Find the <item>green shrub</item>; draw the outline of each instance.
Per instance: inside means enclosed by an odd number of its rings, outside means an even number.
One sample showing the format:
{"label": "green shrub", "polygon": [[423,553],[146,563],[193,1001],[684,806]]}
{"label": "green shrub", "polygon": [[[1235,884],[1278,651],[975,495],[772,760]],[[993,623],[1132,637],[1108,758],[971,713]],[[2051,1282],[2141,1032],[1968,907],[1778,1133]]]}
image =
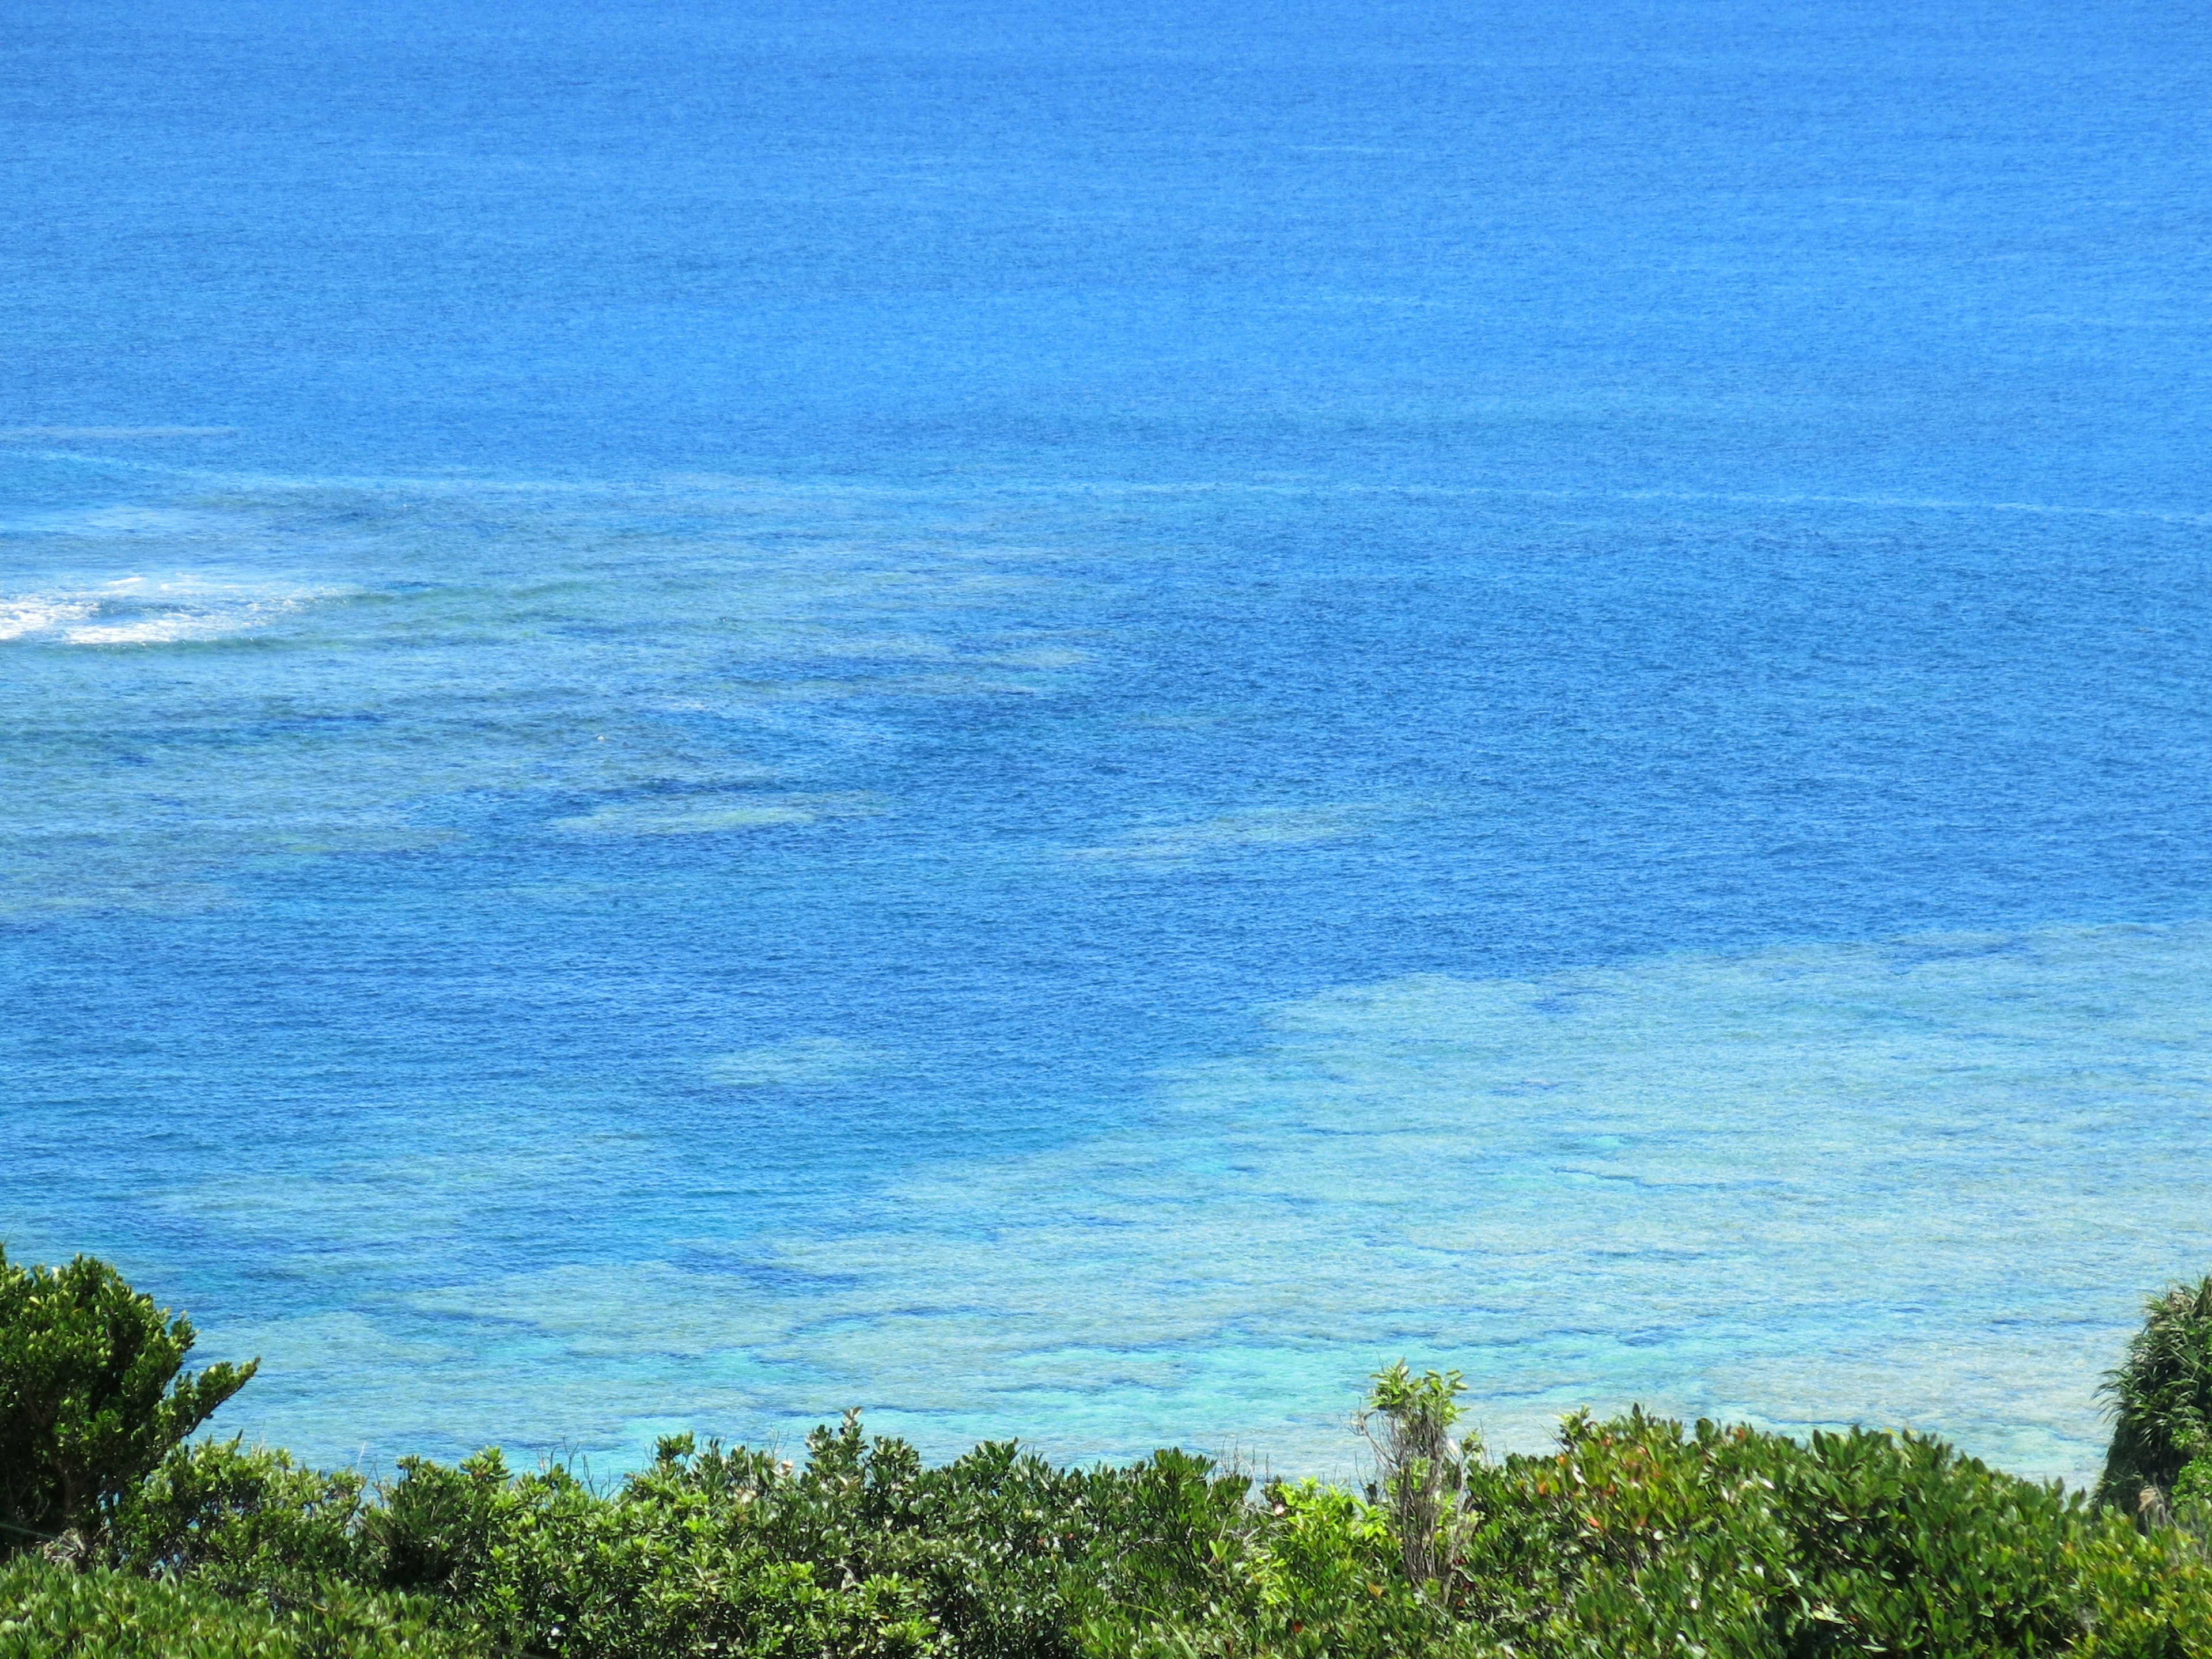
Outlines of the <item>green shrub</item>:
{"label": "green shrub", "polygon": [[11,1265],[0,1250],[0,1553],[69,1532],[88,1541],[100,1535],[124,1497],[252,1376],[256,1364],[213,1366],[195,1376],[179,1376],[196,1334],[186,1319],[172,1319],[104,1263],[82,1255],[61,1269]]}
{"label": "green shrub", "polygon": [[369,1510],[363,1478],[354,1472],[327,1473],[297,1467],[283,1450],[246,1447],[235,1440],[192,1443],[176,1449],[118,1506],[110,1535],[114,1561],[142,1573],[196,1577],[209,1584],[240,1592],[281,1588],[295,1581],[358,1577],[367,1546],[362,1524]]}
{"label": "green shrub", "polygon": [[1633,1413],[1610,1422],[1569,1419],[1557,1456],[1516,1459],[1476,1472],[1471,1500],[1484,1521],[1469,1541],[1458,1591],[1467,1613],[1524,1651],[1568,1655],[1660,1655],[1686,1644],[1736,1655],[2033,1655],[2064,1650],[2081,1637],[2095,1599],[2084,1584],[2084,1550],[2113,1522],[2055,1487],[2014,1479],[1912,1433],[1816,1433],[1810,1443],[1700,1422],[1693,1431]]}
{"label": "green shrub", "polygon": [[[909,1568],[934,1565],[901,1543],[919,1537],[921,1460],[900,1442],[863,1443],[850,1419],[842,1432],[817,1431],[808,1468],[797,1473],[760,1452],[696,1449],[687,1437],[664,1443],[658,1461],[611,1496],[596,1495],[559,1468],[511,1478],[494,1452],[452,1468],[412,1460],[365,1526],[366,1567],[384,1584],[434,1592],[489,1643],[550,1654],[600,1656],[722,1655],[884,1659],[936,1654],[945,1647],[932,1584]],[[1008,1598],[986,1594],[972,1600],[1000,1613]]]}
{"label": "green shrub", "polygon": [[1244,1656],[1312,1659],[1454,1659],[1496,1650],[1486,1631],[1456,1620],[1430,1583],[1408,1578],[1391,1506],[1372,1504],[1342,1490],[1310,1481],[1274,1485],[1263,1494],[1263,1504],[1227,1522],[1192,1565],[1204,1570],[1205,1580],[1173,1601],[1097,1606],[1083,1626],[1085,1651],[1096,1659],[1219,1659]]}
{"label": "green shrub", "polygon": [[1059,1470],[1009,1444],[986,1444],[951,1464],[929,1469],[906,1442],[864,1435],[855,1413],[836,1428],[817,1430],[799,1468],[758,1452],[671,1438],[653,1464],[610,1495],[594,1494],[560,1468],[512,1478],[494,1452],[452,1468],[414,1460],[362,1523],[360,1570],[380,1585],[438,1595],[458,1622],[500,1646],[603,1659],[705,1654],[871,1659],[956,1653],[966,1659],[1075,1659],[1085,1609],[1182,1606],[1210,1582],[1211,1544],[1244,1514],[1249,1482],[1179,1452],[1164,1452],[1127,1469]]}
{"label": "green shrub", "polygon": [[1415,1583],[1431,1582],[1448,1568],[1455,1552],[1459,1506],[1464,1486],[1463,1465],[1469,1452],[1449,1432],[1462,1413],[1456,1398],[1466,1389],[1462,1373],[1428,1371],[1416,1378],[1402,1359],[1375,1376],[1367,1406],[1356,1422],[1377,1456],[1379,1488],[1389,1503],[1407,1578]]}
{"label": "green shrub", "polygon": [[282,1451],[177,1439],[245,1379],[226,1367],[178,1381],[191,1334],[95,1262],[54,1272],[0,1267],[0,1488],[24,1513],[76,1534],[0,1571],[0,1659],[61,1654],[336,1659],[400,1654],[538,1659],[1827,1659],[1838,1655],[2212,1659],[2212,1448],[2205,1447],[2212,1283],[2160,1297],[2112,1386],[2122,1407],[2109,1483],[2154,1479],[2155,1506],[2131,1516],[1996,1472],[1929,1437],[1853,1430],[1799,1442],[1744,1427],[1574,1416],[1551,1454],[1483,1462],[1478,1442],[1451,1439],[1457,1377],[1398,1366],[1377,1377],[1367,1421],[1382,1468],[1366,1496],[1307,1481],[1267,1487],[1176,1449],[1121,1468],[1058,1469],[1006,1443],[933,1468],[902,1440],[866,1435],[856,1413],[810,1436],[802,1462],[672,1437],[647,1468],[602,1492],[556,1467],[516,1475],[494,1449],[452,1466],[407,1458],[389,1486],[298,1467]]}
{"label": "green shrub", "polygon": [[2069,1565],[2082,1635],[2072,1651],[2080,1659],[2200,1659],[2212,1653],[2212,1571],[2200,1551],[2172,1534],[2147,1535],[2124,1518],[2107,1510],[2070,1546]]}
{"label": "green shrub", "polygon": [[1921,1437],[1853,1431],[1810,1442],[1702,1424],[1693,1431],[1634,1413],[1607,1422],[1570,1419],[1556,1455],[1466,1466],[1468,1515],[1458,1563],[1432,1592],[1409,1579],[1401,1563],[1395,1505],[1317,1486],[1279,1486],[1225,1553],[1209,1595],[1176,1612],[1095,1621],[1085,1632],[1099,1659],[1188,1659],[1200,1654],[1397,1659],[1493,1655],[1530,1659],[1644,1659],[1698,1654],[1756,1659],[1838,1655],[2023,1656],[2064,1651],[2172,1656],[2211,1654],[2212,1582],[2196,1557],[2152,1540],[2051,1487],[2014,1480]]}
{"label": "green shrub", "polygon": [[416,1607],[337,1584],[317,1601],[281,1610],[230,1600],[202,1585],[146,1578],[112,1569],[85,1571],[28,1555],[0,1568],[0,1659],[459,1659],[471,1651],[434,1627]]}
{"label": "green shrub", "polygon": [[2089,1518],[2081,1500],[1994,1472],[1931,1439],[1862,1431],[1814,1436],[1811,1443],[1701,1422],[1686,1436],[1679,1425],[1634,1414],[1606,1423],[1570,1419],[1558,1455],[1475,1471],[1470,1503],[1484,1520],[1471,1535],[1455,1591],[1469,1614],[1528,1651],[1633,1656],[1676,1651],[1683,1644],[1747,1656],[1830,1654],[2025,1655],[2063,1650],[2080,1632],[2068,1548]]}
{"label": "green shrub", "polygon": [[2212,1454],[2212,1275],[2193,1285],[2177,1285],[2147,1302],[2144,1325],[2131,1340],[2122,1364],[2107,1376],[2104,1391],[2112,1407],[2115,1426],[2098,1496],[2131,1514],[2156,1516],[2166,1508],[2171,1489],[2185,1467],[2199,1455]]}

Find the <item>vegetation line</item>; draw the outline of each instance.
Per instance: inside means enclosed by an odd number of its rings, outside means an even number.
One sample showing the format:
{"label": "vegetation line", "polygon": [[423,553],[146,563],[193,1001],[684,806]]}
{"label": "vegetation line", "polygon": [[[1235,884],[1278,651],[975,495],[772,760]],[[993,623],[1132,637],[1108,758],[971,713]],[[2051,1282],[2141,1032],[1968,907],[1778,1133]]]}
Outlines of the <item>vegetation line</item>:
{"label": "vegetation line", "polygon": [[1462,1423],[1460,1375],[1395,1365],[1377,1376],[1358,1424],[1376,1453],[1378,1480],[1366,1490],[1251,1478],[1172,1449],[1122,1468],[1056,1468],[1007,1442],[932,1468],[904,1441],[867,1435],[856,1412],[810,1436],[803,1462],[678,1435],[616,1491],[595,1492],[559,1465],[516,1474],[493,1449],[452,1466],[402,1458],[393,1480],[301,1467],[283,1451],[193,1437],[255,1366],[184,1370],[195,1333],[92,1258],[49,1270],[0,1257],[0,1659],[1818,1659],[1843,1655],[2212,1659],[2212,1278],[2156,1297],[2107,1387],[2115,1435],[2094,1494],[2001,1474],[1929,1437],[1855,1430],[1796,1440],[1737,1425],[1573,1415],[1549,1454],[1490,1458]]}

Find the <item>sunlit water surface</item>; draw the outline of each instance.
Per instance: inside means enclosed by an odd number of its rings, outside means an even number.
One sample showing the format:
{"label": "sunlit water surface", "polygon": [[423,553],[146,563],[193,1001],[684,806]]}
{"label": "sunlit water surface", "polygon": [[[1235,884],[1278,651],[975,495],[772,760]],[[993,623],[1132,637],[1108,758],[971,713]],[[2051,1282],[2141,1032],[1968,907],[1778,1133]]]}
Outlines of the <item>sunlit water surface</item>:
{"label": "sunlit water surface", "polygon": [[1492,1442],[1528,1446],[1573,1406],[1936,1429],[2016,1469],[2080,1479],[2102,1446],[2095,1388],[2146,1291],[2212,1265],[2212,723],[2202,410],[2211,343],[2205,23],[2187,9],[1589,7],[732,8],[623,9],[6,8],[0,386],[2,1239],[17,1259],[98,1251],[264,1372],[220,1421],[331,1461],[503,1444],[622,1468],[670,1429],[781,1438],[849,1403],[941,1455],[987,1435],[1079,1458],[1182,1443],[1294,1468],[1340,1468],[1362,1373],[1397,1357],[1465,1370]]}

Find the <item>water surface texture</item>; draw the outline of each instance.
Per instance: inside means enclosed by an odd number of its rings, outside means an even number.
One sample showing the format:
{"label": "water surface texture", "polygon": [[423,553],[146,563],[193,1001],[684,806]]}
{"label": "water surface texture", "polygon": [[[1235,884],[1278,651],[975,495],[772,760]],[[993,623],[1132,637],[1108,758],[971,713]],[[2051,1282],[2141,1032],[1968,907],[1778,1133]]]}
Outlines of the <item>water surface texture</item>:
{"label": "water surface texture", "polygon": [[2212,1266],[2212,587],[2203,409],[2212,354],[2212,27],[2176,4],[1108,4],[55,5],[4,1],[0,234],[0,1237],[17,1259],[101,1253],[264,1373],[220,1421],[328,1461],[505,1445],[619,1469],[677,1427],[758,1441],[856,1403],[936,1454],[1017,1433],[1061,1458],[1231,1446],[1282,1468],[1340,1466],[1361,1375],[1393,1358],[1463,1368],[1493,1443],[1532,1445],[1572,1406],[1931,1428],[2023,1472],[2081,1478],[2102,1449],[2095,1388],[2147,1291]]}

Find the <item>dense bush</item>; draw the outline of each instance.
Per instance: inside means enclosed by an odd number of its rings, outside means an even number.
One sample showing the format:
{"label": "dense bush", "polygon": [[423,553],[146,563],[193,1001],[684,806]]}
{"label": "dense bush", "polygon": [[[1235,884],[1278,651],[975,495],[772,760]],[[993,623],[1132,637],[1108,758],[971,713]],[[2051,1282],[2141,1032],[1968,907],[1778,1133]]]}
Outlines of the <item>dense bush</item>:
{"label": "dense bush", "polygon": [[232,1599],[204,1584],[144,1577],[105,1568],[83,1571],[33,1554],[0,1567],[0,1659],[398,1659],[399,1656],[460,1659],[477,1651],[433,1624],[426,1609],[340,1584],[318,1601],[283,1608]]}
{"label": "dense bush", "polygon": [[[1800,1442],[1744,1428],[1626,1417],[1568,1419],[1554,1452],[1491,1461],[1452,1435],[1459,1380],[1398,1367],[1379,1376],[1365,1422],[1381,1467],[1365,1495],[1305,1481],[1265,1486],[1173,1449],[1124,1468],[1060,1469],[1002,1443],[932,1468],[903,1441],[866,1436],[856,1413],[811,1436],[802,1461],[672,1437],[647,1468],[602,1492],[556,1467],[515,1474],[493,1450],[453,1466],[407,1459],[388,1484],[313,1470],[235,1442],[174,1445],[144,1477],[103,1498],[96,1528],[0,1572],[0,1655],[478,1656],[483,1659],[1824,1659],[1830,1656],[2084,1656],[2084,1659],[2212,1659],[2212,1585],[2203,1535],[1998,1473],[1931,1438],[1854,1430]],[[2177,1512],[2212,1511],[2211,1462],[2168,1465]],[[94,1378],[115,1369],[98,1344],[69,1350]],[[163,1411],[182,1346],[143,1405]]]}
{"label": "dense bush", "polygon": [[1397,1545],[1384,1508],[1314,1486],[1278,1489],[1202,1608],[1093,1631],[1094,1651],[1152,1659],[1183,1655],[1498,1655],[1614,1659],[1702,1653],[1760,1659],[1838,1655],[2212,1654],[2212,1582],[2194,1554],[2057,1491],[1996,1473],[1930,1439],[1859,1431],[1814,1437],[1811,1443],[1701,1422],[1693,1429],[1633,1413],[1608,1422],[1571,1419],[1556,1454],[1468,1465],[1466,1510],[1437,1540],[1447,1565],[1433,1595],[1393,1571]]}
{"label": "dense bush", "polygon": [[350,1471],[331,1474],[298,1468],[283,1451],[246,1448],[234,1441],[199,1443],[179,1448],[118,1505],[105,1544],[108,1558],[142,1573],[197,1580],[225,1589],[284,1593],[335,1579],[360,1579],[369,1556],[369,1531],[379,1517],[362,1475]]}
{"label": "dense bush", "polygon": [[2177,1285],[2147,1303],[2144,1326],[2130,1340],[2124,1362],[2107,1376],[2105,1391],[2113,1407],[2115,1429],[2100,1489],[2100,1497],[2133,1512],[2163,1510],[2187,1464],[2212,1452],[2212,1275],[2192,1285]]}
{"label": "dense bush", "polygon": [[851,1656],[855,1659],[954,1653],[984,1659],[1076,1659],[1085,1610],[1113,1603],[1181,1605],[1206,1582],[1206,1545],[1243,1516],[1249,1483],[1173,1450],[1125,1469],[1059,1470],[1008,1445],[985,1445],[951,1464],[929,1468],[905,1442],[866,1437],[854,1413],[836,1429],[817,1431],[799,1468],[762,1453],[670,1439],[653,1465],[608,1495],[594,1494],[559,1468],[514,1477],[493,1452],[453,1468],[410,1461],[380,1504],[362,1514],[354,1571],[381,1587],[430,1594],[493,1650],[598,1656]]}
{"label": "dense bush", "polygon": [[254,1366],[215,1365],[194,1377],[178,1375],[195,1338],[190,1322],[158,1309],[106,1264],[82,1255],[60,1270],[9,1263],[0,1249],[0,1530],[16,1539],[69,1534],[95,1539],[125,1496],[253,1375]]}
{"label": "dense bush", "polygon": [[668,1441],[653,1466],[602,1495],[556,1468],[515,1476],[491,1453],[454,1467],[412,1462],[379,1501],[268,1455],[203,1447],[178,1454],[125,1517],[140,1556],[264,1609],[303,1606],[343,1583],[362,1594],[407,1592],[475,1652],[610,1659],[719,1655],[805,1659],[988,1656],[993,1659],[1188,1659],[1192,1656],[1623,1659],[1701,1652],[1759,1659],[1837,1655],[2212,1655],[2212,1577],[2182,1534],[2149,1534],[2078,1497],[1996,1473],[1931,1439],[1855,1431],[1799,1442],[1743,1428],[1679,1425],[1633,1413],[1610,1421],[1571,1419],[1554,1454],[1460,1463],[1462,1498],[1436,1513],[1432,1580],[1409,1575],[1397,1504],[1306,1482],[1265,1489],[1172,1450],[1124,1468],[1060,1470],[998,1444],[932,1469],[902,1441],[866,1437],[856,1419],[817,1432],[798,1468],[756,1452]]}
{"label": "dense bush", "polygon": [[2077,1499],[1994,1472],[1932,1440],[1879,1433],[1815,1434],[1810,1443],[1700,1422],[1692,1432],[1635,1413],[1608,1424],[1571,1419],[1554,1457],[1516,1459],[1479,1474],[1475,1503],[1486,1522],[1470,1540],[1457,1583],[1471,1613],[1532,1649],[1567,1653],[1656,1654],[1691,1644],[1746,1655],[1806,1656],[1837,1652],[1943,1655],[2043,1653],[2063,1648],[2082,1632],[2069,1551],[2093,1521]]}

